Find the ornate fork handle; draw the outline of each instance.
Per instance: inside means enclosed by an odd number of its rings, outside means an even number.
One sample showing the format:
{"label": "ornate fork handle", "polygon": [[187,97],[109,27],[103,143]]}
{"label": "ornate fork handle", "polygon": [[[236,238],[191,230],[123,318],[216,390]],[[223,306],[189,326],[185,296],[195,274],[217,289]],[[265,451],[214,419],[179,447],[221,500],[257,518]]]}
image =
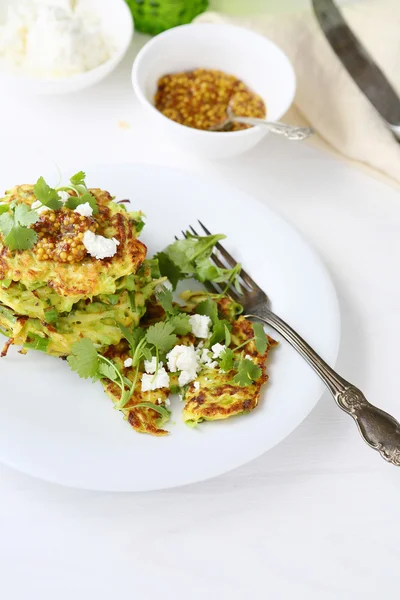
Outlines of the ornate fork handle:
{"label": "ornate fork handle", "polygon": [[285,338],[303,357],[312,367],[327,386],[339,407],[353,418],[357,425],[360,433],[365,442],[372,448],[378,451],[385,460],[400,467],[400,424],[389,414],[369,403],[361,391],[338,375],[292,328],[264,305],[255,308],[251,314],[245,316],[259,320],[271,326]]}
{"label": "ornate fork handle", "polygon": [[290,140],[297,141],[304,140],[314,133],[312,129],[307,127],[300,127],[279,122],[271,122],[260,119],[248,117],[233,116],[228,120],[231,122],[237,122],[256,126],[259,125],[266,127],[272,132],[283,136]]}

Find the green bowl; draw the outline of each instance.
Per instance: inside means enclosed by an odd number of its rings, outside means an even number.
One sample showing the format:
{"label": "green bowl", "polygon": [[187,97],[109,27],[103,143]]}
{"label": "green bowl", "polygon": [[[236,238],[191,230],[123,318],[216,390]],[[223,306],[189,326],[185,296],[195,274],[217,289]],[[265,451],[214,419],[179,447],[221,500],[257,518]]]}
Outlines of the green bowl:
{"label": "green bowl", "polygon": [[198,15],[206,10],[208,6],[208,0],[125,0],[130,8],[133,15],[136,29],[145,33],[156,34],[176,26],[189,23]]}

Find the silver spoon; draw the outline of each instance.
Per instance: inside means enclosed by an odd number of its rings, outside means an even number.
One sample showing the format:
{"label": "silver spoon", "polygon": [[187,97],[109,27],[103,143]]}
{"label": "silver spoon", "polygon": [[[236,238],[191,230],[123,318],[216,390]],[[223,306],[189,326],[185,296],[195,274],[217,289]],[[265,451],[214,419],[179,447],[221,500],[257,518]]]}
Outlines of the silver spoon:
{"label": "silver spoon", "polygon": [[219,124],[209,129],[211,131],[230,131],[233,123],[241,123],[255,126],[260,125],[267,127],[270,132],[283,136],[292,141],[298,141],[306,139],[314,133],[313,128],[295,126],[279,122],[273,122],[258,118],[236,116],[228,105],[227,112],[227,119],[223,121]]}

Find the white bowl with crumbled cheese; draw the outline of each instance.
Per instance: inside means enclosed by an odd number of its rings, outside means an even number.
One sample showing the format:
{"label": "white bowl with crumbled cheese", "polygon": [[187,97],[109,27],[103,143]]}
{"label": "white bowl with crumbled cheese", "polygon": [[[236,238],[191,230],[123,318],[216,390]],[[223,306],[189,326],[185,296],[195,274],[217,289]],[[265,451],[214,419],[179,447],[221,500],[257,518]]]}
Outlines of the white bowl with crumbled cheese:
{"label": "white bowl with crumbled cheese", "polygon": [[114,70],[129,48],[133,34],[133,22],[131,13],[125,0],[0,0],[0,79],[9,86],[36,93],[47,94],[59,94],[77,91],[97,83]]}

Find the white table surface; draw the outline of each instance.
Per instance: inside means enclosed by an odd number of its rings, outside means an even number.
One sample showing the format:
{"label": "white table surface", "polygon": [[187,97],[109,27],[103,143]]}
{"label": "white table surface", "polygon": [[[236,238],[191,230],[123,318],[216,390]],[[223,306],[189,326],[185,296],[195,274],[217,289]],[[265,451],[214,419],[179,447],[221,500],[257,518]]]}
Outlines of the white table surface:
{"label": "white table surface", "polygon": [[[362,442],[352,422],[326,393],[312,414],[288,439],[259,459],[229,474],[200,484],[164,492],[135,494],[114,494],[79,491],[47,484],[0,465],[0,596],[8,600],[46,599],[171,598],[175,600],[268,598],[308,600],[398,598],[400,471],[386,463]],[[129,70],[135,47],[122,65],[106,82],[84,93],[62,98],[26,99],[1,91],[0,130],[0,169],[8,160],[36,160],[49,155],[60,163],[79,160],[83,168],[92,162],[127,161],[174,165],[199,173],[210,173],[249,192],[283,215],[301,231],[322,256],[337,288],[342,316],[342,339],[338,368],[344,376],[360,386],[371,400],[400,417],[399,345],[400,333],[400,197],[398,192],[304,145],[289,144],[272,136],[245,157],[227,162],[207,163],[185,154],[153,131],[131,92]],[[128,121],[130,129],[122,129],[117,122]]]}

